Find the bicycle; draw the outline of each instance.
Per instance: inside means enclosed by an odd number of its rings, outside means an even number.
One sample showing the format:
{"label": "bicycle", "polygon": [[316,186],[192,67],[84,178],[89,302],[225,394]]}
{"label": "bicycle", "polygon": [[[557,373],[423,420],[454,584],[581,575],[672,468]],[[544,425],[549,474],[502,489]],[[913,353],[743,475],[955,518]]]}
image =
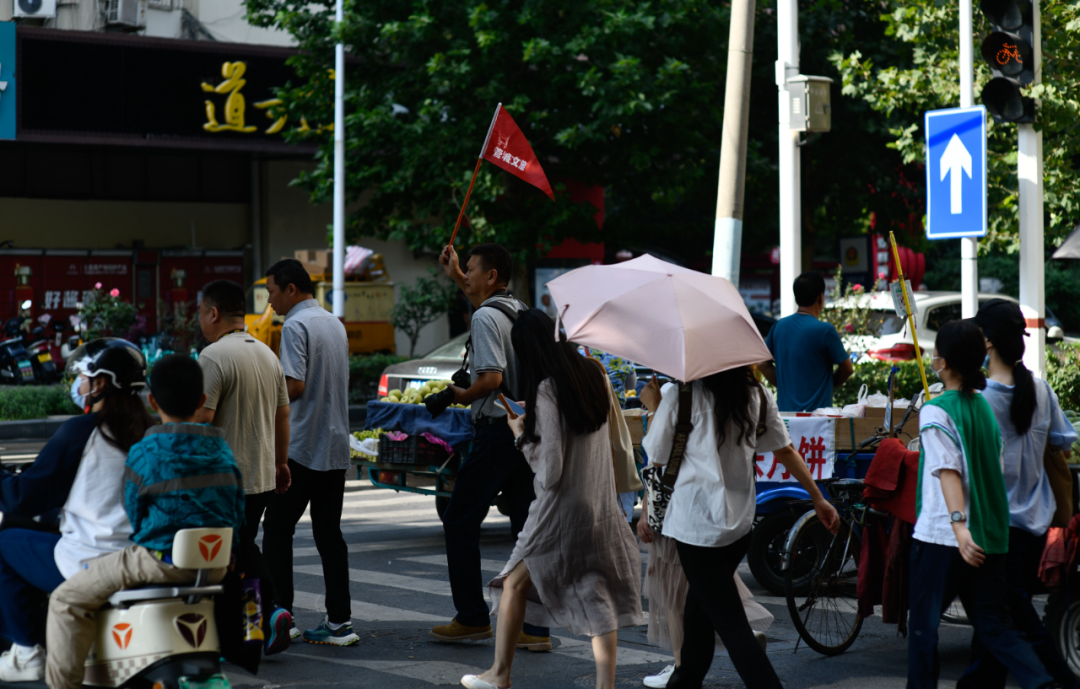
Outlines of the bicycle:
{"label": "bicycle", "polygon": [[[870,517],[887,518],[888,513],[872,508],[863,497],[864,482],[857,479],[834,479],[819,482],[825,489],[838,513],[840,524],[836,534],[830,534],[812,510],[802,515],[789,532],[783,552],[782,568],[785,572],[785,592],[789,613],[802,641],[819,653],[830,656],[842,653],[852,645],[860,632],[863,619],[858,613],[857,581],[862,542],[862,531]],[[956,624],[967,624],[967,619],[959,602],[952,602],[942,615],[944,621]],[[883,428],[859,445],[857,452],[888,437],[888,430]],[[904,427],[916,406],[914,398],[901,422],[892,432]]]}

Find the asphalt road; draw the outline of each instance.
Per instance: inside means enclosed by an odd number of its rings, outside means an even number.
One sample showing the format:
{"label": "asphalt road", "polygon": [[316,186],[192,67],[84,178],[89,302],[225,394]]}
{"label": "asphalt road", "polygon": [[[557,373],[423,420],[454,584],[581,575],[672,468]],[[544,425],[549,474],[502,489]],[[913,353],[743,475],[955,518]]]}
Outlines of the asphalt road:
{"label": "asphalt road", "polygon": [[[492,641],[463,645],[438,644],[427,635],[431,626],[448,622],[454,613],[447,578],[441,524],[430,497],[373,489],[367,482],[351,481],[346,494],[343,527],[350,552],[350,570],[354,628],[362,639],[356,646],[341,648],[297,643],[284,653],[264,660],[257,677],[229,665],[224,669],[233,687],[368,687],[380,689],[421,689],[439,685],[457,685],[462,674],[478,673],[490,666],[494,651]],[[867,618],[856,644],[840,657],[826,658],[802,646],[794,653],[797,638],[783,601],[759,587],[744,564],[741,571],[745,582],[777,619],[768,633],[768,653],[785,687],[872,687],[886,689],[905,687],[907,641],[897,636],[895,626],[882,624],[878,617]],[[512,684],[519,689],[595,686],[594,668],[589,639],[553,629],[557,647],[550,653],[517,652]],[[299,524],[295,546],[296,621],[301,628],[315,627],[321,619],[323,589],[320,564],[308,523]],[[618,687],[641,687],[640,677],[657,672],[672,660],[669,653],[648,644],[644,626],[619,632]],[[484,524],[482,542],[484,576],[495,576],[512,551],[508,520],[493,509]],[[971,628],[942,625],[940,650],[943,686],[953,684],[967,664]],[[728,656],[717,655],[707,687],[743,687]],[[44,684],[9,685],[40,689]]]}

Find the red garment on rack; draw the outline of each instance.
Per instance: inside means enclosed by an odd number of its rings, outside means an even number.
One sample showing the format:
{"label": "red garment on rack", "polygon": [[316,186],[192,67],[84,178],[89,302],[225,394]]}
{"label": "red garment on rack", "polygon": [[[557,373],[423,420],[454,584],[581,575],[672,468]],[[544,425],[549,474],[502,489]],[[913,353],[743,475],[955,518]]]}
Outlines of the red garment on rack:
{"label": "red garment on rack", "polygon": [[864,480],[865,485],[864,495],[875,508],[892,513],[909,524],[914,524],[916,519],[915,512],[920,453],[908,451],[900,440],[891,438],[881,441]]}
{"label": "red garment on rack", "polygon": [[865,478],[864,496],[877,509],[889,512],[894,516],[887,520],[871,516],[863,530],[857,587],[860,616],[865,618],[873,614],[875,605],[882,605],[882,618],[885,623],[898,624],[898,631],[906,636],[909,599],[909,556],[915,517],[915,504],[918,481],[919,453],[908,451],[898,439],[886,439],[881,442]]}

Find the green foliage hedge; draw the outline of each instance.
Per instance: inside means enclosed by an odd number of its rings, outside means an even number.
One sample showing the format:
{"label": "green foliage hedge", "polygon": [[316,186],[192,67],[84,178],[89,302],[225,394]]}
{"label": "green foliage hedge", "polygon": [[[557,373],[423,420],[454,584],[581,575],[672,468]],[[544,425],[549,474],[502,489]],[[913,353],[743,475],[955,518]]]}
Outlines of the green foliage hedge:
{"label": "green foliage hedge", "polygon": [[39,419],[52,415],[72,415],[82,413],[71,401],[69,387],[62,385],[52,385],[48,386],[0,386],[0,421]]}
{"label": "green foliage hedge", "polygon": [[[834,392],[834,406],[841,407],[855,402],[861,385],[868,384],[870,394],[877,392],[886,393],[888,376],[893,362],[898,366],[897,383],[897,396],[910,399],[922,388],[916,361],[896,362],[874,361],[856,365],[852,377]],[[1063,409],[1080,411],[1080,344],[1062,344],[1047,348],[1047,380],[1058,396]],[[930,368],[929,361],[926,360],[925,368],[929,384],[937,381]]]}
{"label": "green foliage hedge", "polygon": [[350,356],[349,365],[349,404],[362,404],[377,397],[377,390],[380,377],[384,369],[388,366],[406,361],[410,358],[391,354],[372,354],[368,355],[356,355]]}

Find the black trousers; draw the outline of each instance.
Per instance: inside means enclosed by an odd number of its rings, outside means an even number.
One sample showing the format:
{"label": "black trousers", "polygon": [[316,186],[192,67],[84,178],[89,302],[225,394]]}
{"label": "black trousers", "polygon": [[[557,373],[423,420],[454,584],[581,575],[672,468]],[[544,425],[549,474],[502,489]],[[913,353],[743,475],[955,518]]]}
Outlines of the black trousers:
{"label": "black trousers", "polygon": [[684,639],[681,651],[681,664],[671,677],[667,689],[699,689],[709,671],[715,650],[714,631],[720,636],[738,673],[748,689],[773,689],[783,687],[765,652],[757,642],[748,621],[733,577],[738,566],[749,550],[750,533],[728,546],[714,548],[697,546],[676,542],[681,563],[689,584],[684,615]]}
{"label": "black trousers", "polygon": [[263,516],[275,495],[274,490],[262,493],[245,495],[245,522],[239,533],[239,550],[237,560],[238,569],[252,577],[259,579],[262,599],[263,625],[269,624],[269,618],[275,607],[276,593],[272,577],[263,555],[256,541]]}
{"label": "black trousers", "polygon": [[270,575],[275,585],[276,604],[293,614],[293,538],[296,526],[310,503],[313,537],[322,562],[328,621],[336,624],[351,621],[351,598],[349,588],[348,549],[340,528],[345,482],[345,470],[315,471],[290,459],[288,463],[292,478],[291,488],[284,494],[275,496],[265,512],[263,550]]}
{"label": "black trousers", "polygon": [[[468,626],[482,626],[490,624],[489,611],[483,592],[484,581],[481,569],[480,538],[481,525],[492,501],[501,491],[511,522],[512,533],[516,537],[523,527],[528,516],[529,506],[535,497],[533,489],[533,473],[523,455],[515,449],[513,435],[506,423],[496,422],[480,428],[477,432],[466,460],[459,467],[452,495],[442,518],[444,528],[450,584],[458,623]],[[548,629],[525,624],[522,629],[528,634],[547,637]]]}
{"label": "black trousers", "polygon": [[[1005,572],[1007,584],[1006,601],[1013,626],[1032,647],[1039,659],[1056,682],[1066,687],[1076,686],[1077,681],[1054,644],[1050,634],[1032,603],[1033,595],[1042,589],[1038,571],[1047,536],[1036,536],[1020,528],[1010,527],[1009,551],[1005,558]],[[972,638],[972,663],[956,685],[960,689],[1004,689],[1008,670],[1004,664],[989,650],[977,631]]]}

